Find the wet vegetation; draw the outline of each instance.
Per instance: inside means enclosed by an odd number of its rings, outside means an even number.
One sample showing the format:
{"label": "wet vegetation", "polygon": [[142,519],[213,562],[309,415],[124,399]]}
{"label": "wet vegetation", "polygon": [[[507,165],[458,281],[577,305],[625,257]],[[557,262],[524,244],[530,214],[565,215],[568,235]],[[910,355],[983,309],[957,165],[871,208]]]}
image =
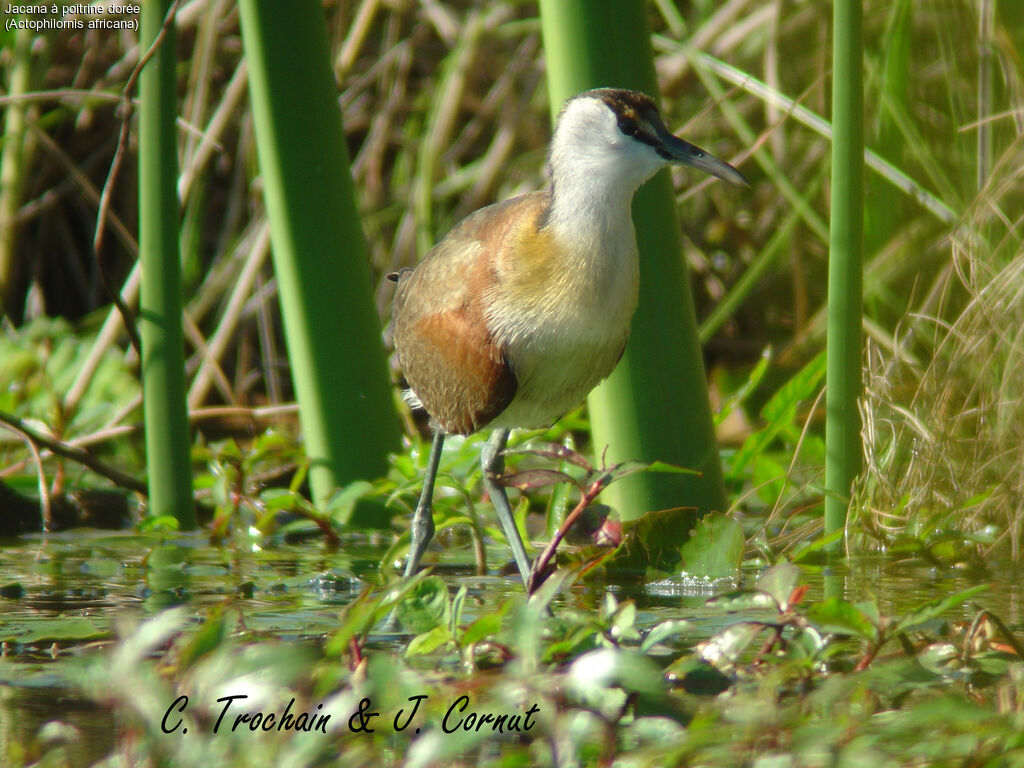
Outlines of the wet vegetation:
{"label": "wet vegetation", "polygon": [[[681,173],[673,178],[710,382],[730,508],[700,521],[686,546],[666,539],[656,511],[624,523],[596,492],[625,472],[673,468],[606,464],[583,407],[546,431],[514,434],[507,458],[514,509],[535,558],[583,498],[590,502],[559,548],[553,573],[529,599],[505,567],[509,555],[480,484],[480,437],[448,440],[434,504],[439,543],[426,557],[431,569],[404,585],[397,578],[429,443],[424,425],[395,398],[407,439],[383,476],[356,479],[323,504],[313,504],[282,330],[235,3],[211,0],[178,7],[179,166],[189,414],[199,532],[180,532],[175,517],[147,514],[139,360],[107,291],[118,286],[129,309],[138,301],[135,131],[115,184],[105,189],[121,131],[120,96],[139,57],[135,33],[108,31],[2,31],[3,135],[0,147],[0,593],[0,761],[7,765],[391,765],[1024,766],[1024,613],[1019,566],[1024,529],[1021,184],[1022,7],[988,1],[864,3],[867,166],[863,439],[865,461],[842,533],[823,538],[824,285],[828,232],[829,3],[650,3],[660,99],[670,128],[741,167],[754,186],[745,196]],[[550,131],[539,21],[534,3],[422,3],[366,1],[326,5],[335,77],[381,319],[390,314],[387,272],[415,262],[453,223],[482,204],[542,185],[543,150]],[[106,245],[97,259],[92,244],[104,189],[108,198]]]}

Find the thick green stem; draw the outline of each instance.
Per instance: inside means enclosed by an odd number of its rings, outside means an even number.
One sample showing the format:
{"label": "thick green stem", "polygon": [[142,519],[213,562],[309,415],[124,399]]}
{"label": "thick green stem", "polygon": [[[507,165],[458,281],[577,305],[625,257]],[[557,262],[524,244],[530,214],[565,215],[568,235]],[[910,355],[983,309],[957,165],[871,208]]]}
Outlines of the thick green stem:
{"label": "thick green stem", "polygon": [[[176,62],[174,24],[169,23],[157,51],[144,67],[140,77],[139,137],[140,260],[142,271],[139,324],[142,347],[142,369],[150,515],[175,515],[182,530],[196,526],[193,498],[189,429],[186,404],[182,302],[177,185],[175,70]],[[156,0],[143,4],[141,16],[141,50],[148,50],[164,28],[164,22],[171,0]]]}
{"label": "thick green stem", "polygon": [[399,447],[399,431],[374,302],[368,256],[356,203],[330,59],[324,12],[319,3],[262,2],[246,0],[239,5],[248,68],[256,138],[287,343],[307,451],[311,461],[310,479],[314,501],[323,505],[338,488],[354,480],[381,476],[387,469],[387,454]]}
{"label": "thick green stem", "polygon": [[828,298],[825,533],[844,528],[852,483],[862,467],[862,453],[858,400],[862,392],[861,343],[863,267],[863,110],[861,10],[861,0],[834,0],[833,123],[830,244]]}

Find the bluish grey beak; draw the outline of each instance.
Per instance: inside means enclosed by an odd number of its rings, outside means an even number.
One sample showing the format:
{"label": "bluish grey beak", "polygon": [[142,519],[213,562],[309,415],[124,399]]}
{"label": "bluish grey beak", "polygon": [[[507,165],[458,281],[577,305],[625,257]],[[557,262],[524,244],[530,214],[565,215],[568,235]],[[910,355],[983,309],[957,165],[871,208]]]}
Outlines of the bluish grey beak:
{"label": "bluish grey beak", "polygon": [[705,172],[736,186],[750,186],[749,182],[737,169],[706,151],[672,134],[662,125],[655,125],[654,128],[667,156],[672,162],[690,166]]}

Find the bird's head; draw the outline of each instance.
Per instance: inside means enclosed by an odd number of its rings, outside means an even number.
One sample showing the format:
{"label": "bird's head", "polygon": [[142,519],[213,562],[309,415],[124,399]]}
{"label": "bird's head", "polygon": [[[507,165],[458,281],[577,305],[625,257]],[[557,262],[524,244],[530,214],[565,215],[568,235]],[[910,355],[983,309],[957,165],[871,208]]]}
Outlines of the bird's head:
{"label": "bird's head", "polygon": [[666,127],[654,100],[644,94],[624,89],[601,88],[583,92],[567,101],[557,120],[549,156],[549,173],[555,182],[571,164],[574,170],[592,178],[599,176],[613,183],[627,185],[634,189],[667,165],[678,164],[693,167],[735,185],[748,186],[746,178],[733,167],[702,149],[673,135]]}

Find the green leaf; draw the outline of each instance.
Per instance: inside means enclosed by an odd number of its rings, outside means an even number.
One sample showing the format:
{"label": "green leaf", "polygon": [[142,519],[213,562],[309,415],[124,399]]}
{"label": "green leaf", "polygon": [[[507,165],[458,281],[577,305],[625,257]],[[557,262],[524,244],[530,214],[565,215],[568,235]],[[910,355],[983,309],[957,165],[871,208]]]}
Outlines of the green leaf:
{"label": "green leaf", "polygon": [[259,499],[268,512],[276,512],[286,510],[298,509],[308,505],[298,492],[283,488],[267,488],[259,493]]}
{"label": "green leaf", "polygon": [[815,553],[828,548],[833,544],[839,541],[845,533],[841,528],[829,534],[799,543],[789,554],[790,557],[793,562],[800,562]]}
{"label": "green leaf", "polygon": [[839,598],[832,597],[809,606],[806,618],[821,631],[851,635],[876,642],[879,636],[879,627],[869,614],[860,607]]}
{"label": "green leaf", "polygon": [[680,547],[683,570],[690,575],[711,578],[720,578],[733,575],[739,568],[744,546],[744,538],[741,525],[734,519],[713,511],[698,522],[690,539]]}
{"label": "green leaf", "polygon": [[0,641],[27,644],[58,643],[75,643],[105,639],[113,636],[110,631],[98,628],[90,619],[60,617],[7,623],[0,631]]}
{"label": "green leaf", "polygon": [[640,648],[640,653],[647,653],[656,645],[663,642],[671,637],[682,634],[686,634],[692,627],[691,623],[685,620],[666,620],[656,625],[647,633],[642,642]]}
{"label": "green leaf", "polygon": [[405,654],[408,657],[420,654],[427,654],[432,652],[453,639],[450,629],[446,626],[437,626],[425,632],[419,634],[411,640]]}
{"label": "green leaf", "polygon": [[695,475],[700,475],[700,471],[661,461],[646,462],[634,461],[626,461],[615,465],[611,470],[613,475],[617,479],[638,472],[646,472]]}
{"label": "green leaf", "polygon": [[431,575],[415,586],[398,605],[396,611],[397,617],[405,629],[415,634],[419,635],[440,627],[448,631],[451,609],[447,584],[439,576]]}
{"label": "green leaf", "polygon": [[496,635],[501,629],[502,612],[488,613],[480,616],[472,622],[462,635],[460,642],[461,645],[466,646],[476,643],[486,637]]}
{"label": "green leaf", "polygon": [[729,612],[752,611],[768,611],[775,617],[780,609],[779,603],[771,594],[758,590],[737,590],[710,598],[706,602],[706,606]]}
{"label": "green leaf", "polygon": [[732,680],[717,668],[706,661],[687,655],[669,667],[668,672],[671,678],[675,678],[684,690],[688,693],[698,695],[716,696],[729,688],[732,684]]}
{"label": "green leaf", "polygon": [[215,607],[206,620],[200,627],[184,644],[179,655],[178,671],[191,668],[201,658],[220,647],[223,642],[229,637],[235,621],[229,622],[223,610]]}
{"label": "green leaf", "polygon": [[638,639],[640,635],[635,626],[636,618],[636,605],[631,600],[624,603],[616,610],[611,622],[611,637],[616,640],[633,639]]}
{"label": "green leaf", "polygon": [[611,687],[621,687],[624,691],[648,694],[657,694],[665,691],[665,684],[661,671],[650,659],[636,652],[613,648],[603,648],[585,654],[572,663],[569,669],[567,680],[569,688],[585,696],[605,691]]}
{"label": "green leaf", "polygon": [[938,618],[951,609],[962,604],[975,595],[987,589],[989,584],[980,584],[950,595],[927,602],[919,606],[897,621],[894,628],[894,632],[906,632],[921,628],[924,625]]}
{"label": "green leaf", "polygon": [[349,523],[358,502],[373,493],[375,487],[366,480],[358,480],[348,484],[331,497],[326,506],[326,510],[329,515],[343,525]]}
{"label": "green leaf", "polygon": [[781,562],[765,570],[755,583],[755,588],[772,596],[777,603],[780,609],[784,611],[788,609],[788,602],[802,575],[800,568],[788,562]]}
{"label": "green leaf", "polygon": [[734,663],[764,628],[762,624],[750,622],[739,622],[723,630],[707,641],[699,645],[700,657],[706,661],[717,666]]}
{"label": "green leaf", "polygon": [[179,521],[172,515],[145,516],[138,522],[138,530],[143,533],[157,531],[176,531],[179,527]]}

